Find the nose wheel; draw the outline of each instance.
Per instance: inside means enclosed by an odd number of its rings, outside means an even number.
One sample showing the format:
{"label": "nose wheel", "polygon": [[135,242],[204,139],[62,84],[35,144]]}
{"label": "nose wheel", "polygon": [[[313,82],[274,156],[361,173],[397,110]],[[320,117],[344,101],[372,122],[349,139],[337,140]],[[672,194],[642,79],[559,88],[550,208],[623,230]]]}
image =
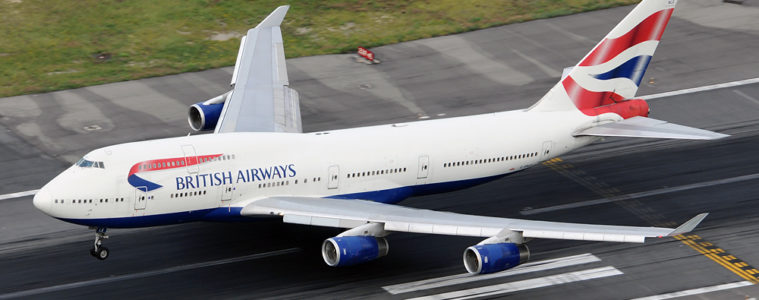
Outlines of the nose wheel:
{"label": "nose wheel", "polygon": [[95,239],[93,247],[90,250],[90,254],[94,257],[100,260],[105,260],[109,255],[109,249],[102,245],[103,240],[109,238],[106,234],[106,228],[102,227],[97,227],[95,234]]}

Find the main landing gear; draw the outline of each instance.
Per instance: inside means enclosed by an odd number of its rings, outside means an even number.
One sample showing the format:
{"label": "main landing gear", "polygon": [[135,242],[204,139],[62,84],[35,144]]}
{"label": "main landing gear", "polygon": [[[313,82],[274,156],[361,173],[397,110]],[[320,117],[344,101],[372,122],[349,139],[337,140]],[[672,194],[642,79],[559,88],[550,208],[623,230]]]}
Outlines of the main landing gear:
{"label": "main landing gear", "polygon": [[89,253],[94,257],[100,260],[105,260],[109,255],[109,249],[102,245],[102,241],[109,237],[105,234],[107,229],[108,228],[102,227],[96,227],[95,238],[94,244]]}

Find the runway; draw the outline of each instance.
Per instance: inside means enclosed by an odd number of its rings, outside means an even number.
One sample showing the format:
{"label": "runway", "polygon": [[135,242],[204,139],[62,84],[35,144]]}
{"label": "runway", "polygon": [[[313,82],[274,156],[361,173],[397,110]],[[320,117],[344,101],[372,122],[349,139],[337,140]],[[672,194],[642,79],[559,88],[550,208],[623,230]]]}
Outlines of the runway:
{"label": "runway", "polygon": [[[759,297],[759,289],[751,280],[753,266],[758,266],[759,212],[756,208],[759,160],[759,82],[649,99],[652,117],[733,135],[729,138],[711,142],[608,139],[551,162],[487,184],[458,192],[408,199],[402,205],[474,214],[556,221],[645,226],[679,223],[703,211],[711,214],[687,240],[657,239],[643,245],[545,240],[531,240],[532,263],[492,277],[465,277],[460,254],[480,239],[395,233],[389,236],[390,255],[374,262],[349,268],[327,268],[317,250],[322,240],[340,231],[281,224],[276,220],[237,224],[198,223],[133,230],[109,230],[112,255],[107,261],[96,261],[87,254],[93,236],[89,230],[49,218],[33,208],[30,196],[0,200],[0,299],[22,297],[47,298],[101,297],[132,298],[180,297],[185,298],[432,298],[601,299],[626,299],[651,296],[696,295],[702,299]],[[465,115],[529,107],[555,83],[564,67],[574,64],[631,8],[626,7],[511,25],[462,34],[374,48],[381,65],[356,64],[350,54],[288,59],[291,86],[300,92],[304,130],[311,131]],[[114,143],[188,134],[185,113],[188,106],[227,91],[231,68],[219,69],[42,94],[0,99],[1,131],[0,194],[35,190],[89,150]],[[681,1],[638,93],[648,95],[759,77],[759,7],[702,0]],[[720,19],[709,15],[719,10]]]}

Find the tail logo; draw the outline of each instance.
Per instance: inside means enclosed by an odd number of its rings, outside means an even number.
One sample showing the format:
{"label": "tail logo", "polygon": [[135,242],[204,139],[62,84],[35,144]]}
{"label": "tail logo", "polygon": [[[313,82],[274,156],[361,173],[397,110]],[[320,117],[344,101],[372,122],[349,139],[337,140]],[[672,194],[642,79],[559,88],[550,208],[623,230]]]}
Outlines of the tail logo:
{"label": "tail logo", "polygon": [[[602,106],[615,103],[634,96],[666,26],[673,12],[673,8],[667,8],[651,14],[623,34],[611,38],[607,36],[576,66],[574,71],[561,82],[569,97],[580,110]],[[624,27],[624,22],[617,26]],[[620,29],[616,28],[610,35]]]}

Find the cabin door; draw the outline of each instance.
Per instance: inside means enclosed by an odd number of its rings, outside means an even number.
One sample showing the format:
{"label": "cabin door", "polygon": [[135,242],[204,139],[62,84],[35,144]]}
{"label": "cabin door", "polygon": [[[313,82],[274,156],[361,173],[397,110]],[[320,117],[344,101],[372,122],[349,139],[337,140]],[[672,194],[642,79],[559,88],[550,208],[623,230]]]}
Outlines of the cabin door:
{"label": "cabin door", "polygon": [[337,165],[333,165],[329,167],[328,172],[328,189],[337,189],[339,186],[339,166]]}
{"label": "cabin door", "polygon": [[186,167],[187,172],[190,174],[194,174],[198,173],[199,169],[196,152],[194,146],[190,145],[182,145],[182,150],[185,158],[183,162]]}
{"label": "cabin door", "polygon": [[427,178],[429,174],[429,157],[426,155],[420,155],[418,161],[418,166],[417,179],[427,179]]}
{"label": "cabin door", "polygon": [[541,156],[543,160],[547,160],[550,156],[551,149],[552,145],[552,141],[544,141],[543,144],[542,149]]}
{"label": "cabin door", "polygon": [[149,198],[147,191],[147,187],[142,186],[136,188],[134,198],[134,206],[135,210],[142,210],[146,209],[147,203],[147,202]]}

